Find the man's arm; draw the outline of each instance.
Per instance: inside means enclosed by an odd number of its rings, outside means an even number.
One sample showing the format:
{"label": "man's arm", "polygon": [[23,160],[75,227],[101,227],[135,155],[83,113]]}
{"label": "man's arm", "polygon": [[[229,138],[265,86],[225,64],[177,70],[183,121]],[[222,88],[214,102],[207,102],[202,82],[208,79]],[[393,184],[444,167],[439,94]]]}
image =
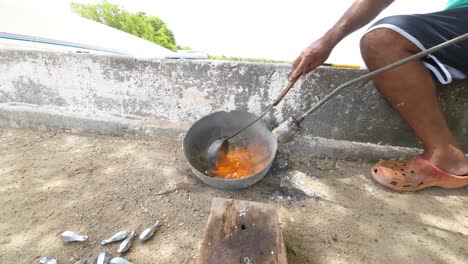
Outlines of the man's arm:
{"label": "man's arm", "polygon": [[297,59],[293,63],[293,67],[294,71],[290,77],[291,80],[298,78],[303,74],[306,74],[322,64],[328,57],[335,46],[344,38],[355,31],[366,25],[379,15],[381,11],[388,7],[394,0],[355,0],[351,6],[343,15],[335,25],[325,33],[322,37],[305,48]]}

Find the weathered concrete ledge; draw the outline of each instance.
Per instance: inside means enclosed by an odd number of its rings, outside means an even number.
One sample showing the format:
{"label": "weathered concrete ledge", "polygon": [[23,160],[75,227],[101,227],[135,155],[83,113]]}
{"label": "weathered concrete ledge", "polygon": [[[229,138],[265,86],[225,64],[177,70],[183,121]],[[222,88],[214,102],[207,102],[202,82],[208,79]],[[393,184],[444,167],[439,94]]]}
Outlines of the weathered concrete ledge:
{"label": "weathered concrete ledge", "polygon": [[137,116],[113,114],[101,111],[87,111],[73,110],[69,109],[65,110],[55,106],[45,106],[39,107],[36,105],[12,103],[10,104],[0,104],[0,127],[23,128],[27,128],[45,130],[61,130],[76,133],[94,133],[118,136],[133,136],[160,137],[171,139],[177,139],[190,128],[191,123],[177,122],[178,123],[154,119],[147,119]]}
{"label": "weathered concrete ledge", "polygon": [[[154,119],[150,120],[135,116],[121,116],[100,112],[87,113],[72,111],[59,113],[57,107],[40,107],[24,104],[10,104],[8,105],[0,105],[0,127],[27,128],[41,130],[57,130],[75,133],[95,133],[119,136],[133,136],[149,138],[164,138],[172,140],[181,140],[192,123],[177,122],[177,123]],[[297,136],[294,141],[280,146],[281,151],[314,157],[330,157],[347,160],[357,160],[374,161],[378,159],[391,159],[415,155],[421,151],[416,148],[411,148],[380,145],[369,143],[353,142],[306,136]]]}
{"label": "weathered concrete ledge", "polygon": [[[244,110],[258,114],[272,102],[285,86],[290,69],[290,65],[282,65],[205,61],[141,60],[118,57],[14,51],[0,51],[0,126],[47,128],[118,135],[125,134],[148,135],[153,133],[172,137],[186,130],[192,122],[214,111]],[[374,88],[372,82],[360,87],[351,87],[325,105],[303,123],[305,137],[317,137],[340,140],[418,148],[418,143],[410,129],[390,107]],[[363,70],[320,68],[300,80],[280,105],[264,118],[272,128],[291,115],[297,115],[305,111],[321,98],[342,83],[363,74]],[[468,149],[468,84],[462,82],[441,89],[441,98],[450,126],[463,146]]]}

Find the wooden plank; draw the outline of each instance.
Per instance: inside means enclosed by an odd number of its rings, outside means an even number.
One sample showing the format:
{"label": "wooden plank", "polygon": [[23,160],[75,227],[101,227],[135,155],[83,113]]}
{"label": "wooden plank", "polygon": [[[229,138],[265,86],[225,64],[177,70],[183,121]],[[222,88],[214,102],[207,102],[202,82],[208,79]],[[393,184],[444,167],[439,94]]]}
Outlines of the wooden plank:
{"label": "wooden plank", "polygon": [[217,198],[214,197],[210,214],[197,260],[197,264],[232,264],[257,264],[262,263],[283,264],[287,263],[286,251],[280,227],[276,208],[272,205],[254,202]]}

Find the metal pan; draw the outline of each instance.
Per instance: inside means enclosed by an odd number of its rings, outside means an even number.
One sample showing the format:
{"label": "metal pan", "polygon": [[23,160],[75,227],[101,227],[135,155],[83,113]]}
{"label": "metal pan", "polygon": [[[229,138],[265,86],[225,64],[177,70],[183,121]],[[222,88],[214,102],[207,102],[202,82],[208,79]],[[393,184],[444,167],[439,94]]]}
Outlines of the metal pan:
{"label": "metal pan", "polygon": [[247,129],[232,141],[232,145],[253,142],[254,140],[267,147],[268,154],[264,163],[264,168],[252,175],[239,179],[225,179],[209,176],[206,173],[209,167],[207,151],[210,145],[217,139],[228,136],[241,129],[257,118],[257,115],[242,111],[234,111],[226,112],[222,111],[213,113],[198,120],[188,131],[183,142],[183,150],[185,159],[187,160],[194,174],[202,181],[211,186],[222,189],[237,189],[249,187],[262,179],[271,167],[277,151],[277,140],[264,122],[260,120]]}

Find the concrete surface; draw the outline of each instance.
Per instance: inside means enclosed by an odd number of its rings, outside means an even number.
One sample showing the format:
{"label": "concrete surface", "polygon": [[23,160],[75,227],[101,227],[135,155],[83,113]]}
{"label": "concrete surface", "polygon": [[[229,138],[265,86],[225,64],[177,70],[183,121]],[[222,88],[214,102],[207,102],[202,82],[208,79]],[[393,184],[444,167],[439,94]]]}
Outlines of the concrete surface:
{"label": "concrete surface", "polygon": [[[369,173],[372,163],[313,158],[295,153],[286,153],[280,148],[273,167],[262,181],[247,189],[236,191],[217,190],[205,185],[194,176],[181,156],[180,140],[150,139],[75,134],[52,131],[0,128],[0,203],[2,207],[0,217],[0,263],[35,264],[41,256],[56,257],[60,263],[75,263],[78,258],[87,258],[90,264],[100,252],[105,250],[116,257],[118,244],[100,246],[100,241],[120,230],[135,230],[139,232],[158,219],[162,221],[162,226],[151,240],[144,243],[136,239],[125,257],[138,264],[177,264],[194,263],[214,196],[269,203],[277,207],[288,256],[289,264],[336,264],[340,263],[383,264],[405,263],[410,264],[468,264],[468,188],[449,190],[433,188],[413,193],[397,193],[386,190],[374,182]],[[88,242],[64,244],[58,237],[66,229],[90,236]]]}
{"label": "concrete surface", "polygon": [[[109,134],[149,134],[162,131],[169,136],[174,136],[185,130],[193,122],[214,111],[239,109],[259,114],[271,103],[285,86],[290,69],[290,65],[282,65],[205,61],[154,61],[80,54],[61,54],[15,51],[0,51],[0,125],[10,127],[39,127]],[[305,121],[303,135],[331,139],[410,147],[418,147],[418,143],[411,131],[378,93],[370,82],[362,87],[353,87],[339,95]],[[282,103],[264,118],[272,128],[290,116],[304,111],[337,86],[364,73],[363,70],[320,68],[298,82]],[[450,126],[463,146],[468,149],[468,90],[465,82],[441,88],[441,96]],[[175,127],[176,132],[166,129]]]}

